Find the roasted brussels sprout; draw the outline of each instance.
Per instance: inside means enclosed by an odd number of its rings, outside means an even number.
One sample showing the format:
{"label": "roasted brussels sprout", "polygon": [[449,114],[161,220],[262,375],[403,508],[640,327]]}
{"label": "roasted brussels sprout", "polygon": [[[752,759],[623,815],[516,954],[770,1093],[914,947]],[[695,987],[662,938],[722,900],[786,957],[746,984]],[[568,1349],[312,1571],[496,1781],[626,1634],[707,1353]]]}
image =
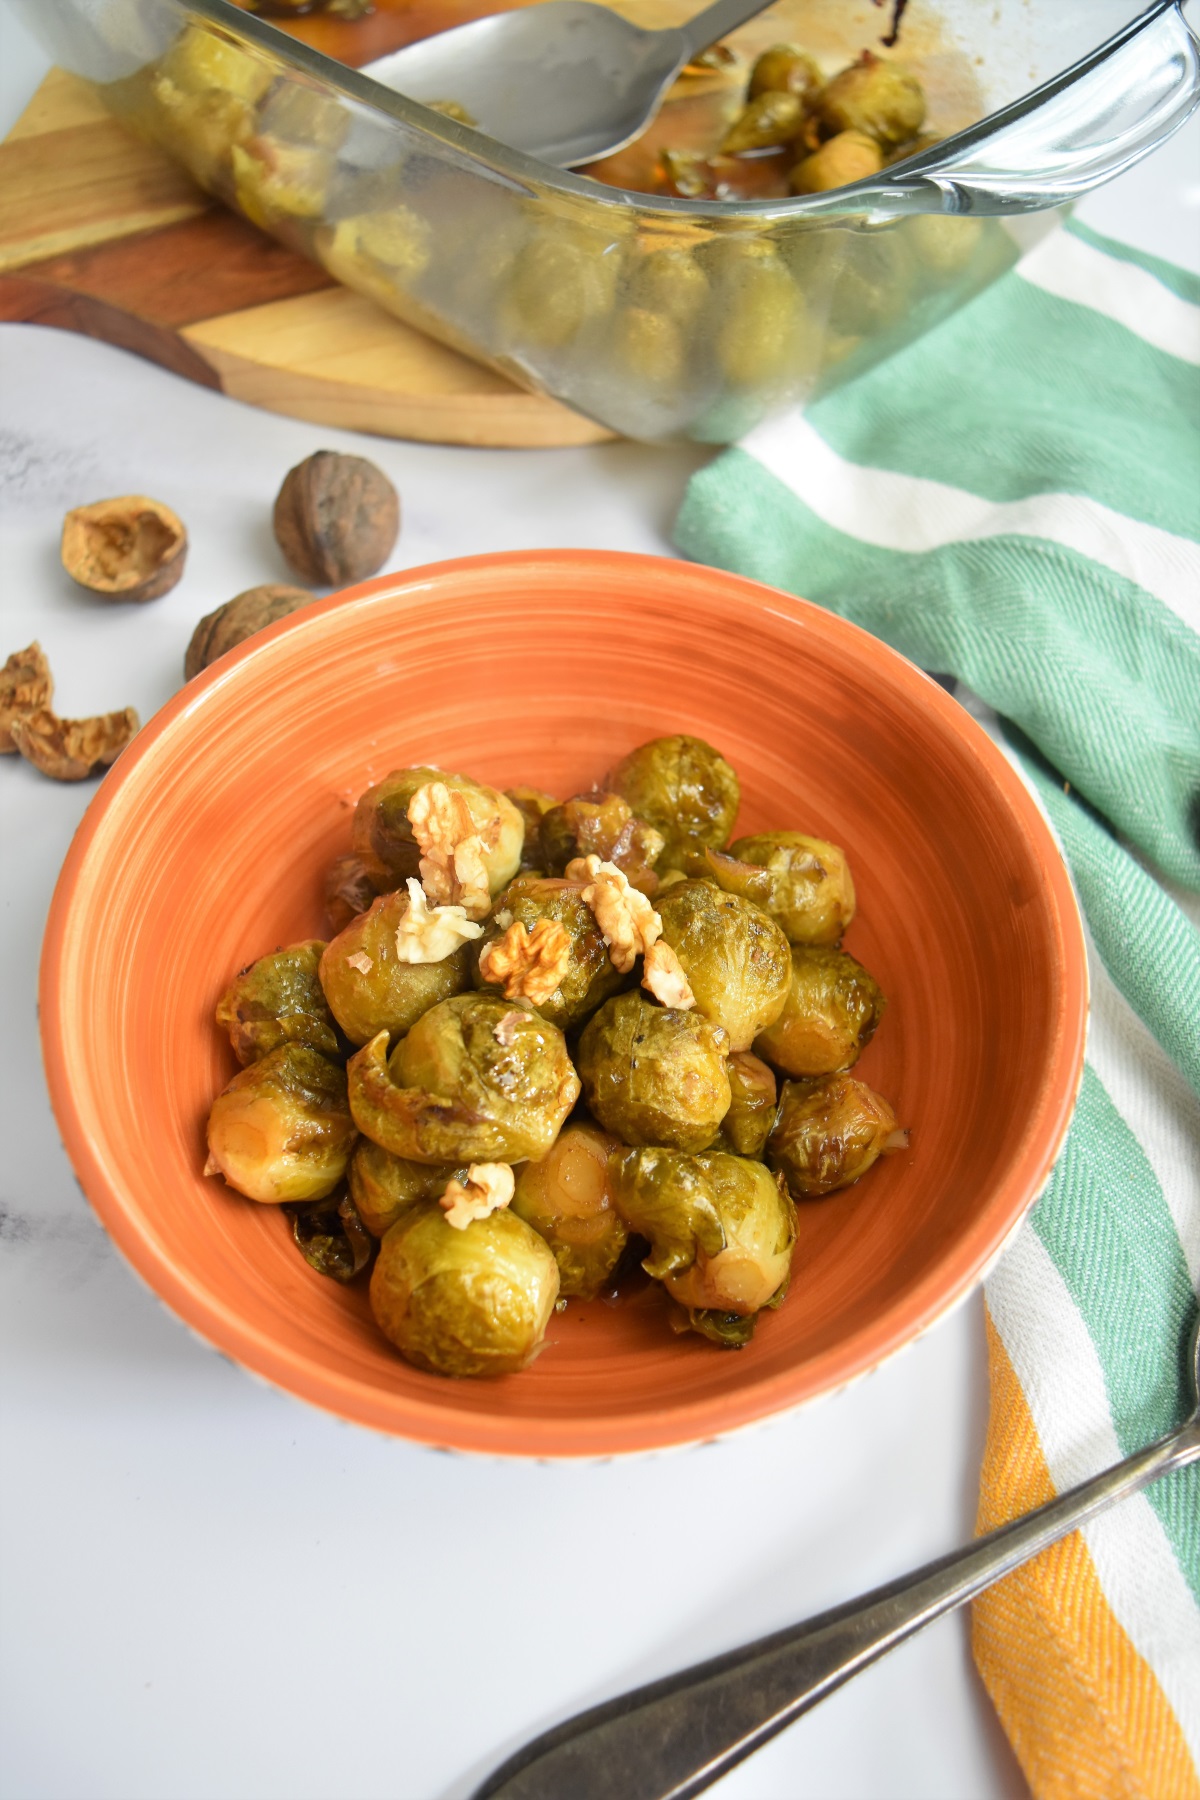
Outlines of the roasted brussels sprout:
{"label": "roasted brussels sprout", "polygon": [[760,1158],[773,1124],[777,1103],[777,1086],[775,1072],[757,1056],[747,1050],[731,1054],[727,1065],[731,1091],[731,1104],[712,1148],[730,1152],[743,1157]]}
{"label": "roasted brussels sprout", "polygon": [[550,350],[567,344],[611,309],[620,260],[620,250],[600,233],[584,229],[571,234],[546,232],[532,236],[517,253],[511,272],[508,298],[513,336]]}
{"label": "roasted brussels sprout", "polygon": [[768,1164],[782,1176],[793,1199],[823,1195],[856,1182],[881,1155],[907,1146],[907,1132],[898,1128],[892,1106],[866,1084],[844,1073],[806,1080],[784,1082],[777,1119],[767,1144]]}
{"label": "roasted brussels sprout", "polygon": [[652,896],[658,884],[653,870],[662,854],[665,840],[662,831],[636,817],[626,800],[617,794],[597,789],[551,808],[541,820],[540,834],[548,872],[560,875],[573,859],[594,854],[622,869],[633,886]]}
{"label": "roasted brussels sprout", "polygon": [[[761,1163],[719,1152],[689,1156],[658,1148],[630,1149],[612,1159],[617,1202],[631,1230],[649,1239],[652,1250],[642,1266],[664,1284],[669,1294],[692,1315],[712,1313],[749,1317],[781,1296],[789,1275],[795,1233],[792,1207],[777,1178]],[[714,1321],[693,1320],[693,1328],[726,1343],[746,1342],[747,1331],[717,1332]]]}
{"label": "roasted brussels sprout", "polygon": [[[489,950],[517,924],[531,934],[542,919],[559,923],[566,935],[559,977],[548,998],[540,998],[537,991],[527,996],[544,1019],[564,1031],[588,1018],[602,1002],[621,988],[625,979],[612,964],[606,943],[590,907],[583,901],[581,885],[555,877],[518,876],[499,896],[482,938],[471,950],[476,986],[496,993],[502,985],[480,972],[481,959],[487,967]],[[503,987],[508,999],[527,991],[520,983],[511,981]]]}
{"label": "roasted brussels sprout", "polygon": [[644,382],[648,389],[663,391],[676,388],[685,370],[688,348],[683,329],[677,320],[666,314],[639,307],[624,307],[613,321],[612,342],[614,357],[624,369]]}
{"label": "roasted brussels sprout", "polygon": [[546,873],[546,864],[540,838],[541,819],[558,804],[554,796],[532,787],[518,787],[505,790],[506,796],[517,808],[524,820],[525,832],[519,868],[520,873],[535,872]]}
{"label": "roasted brussels sprout", "polygon": [[807,334],[806,304],[786,265],[769,244],[753,241],[733,247],[739,252],[723,259],[715,292],[724,317],[716,341],[717,359],[728,380],[740,386],[757,387],[779,382],[802,365]]}
{"label": "roasted brussels sprout", "polygon": [[589,1107],[601,1125],[630,1145],[666,1145],[687,1151],[703,1149],[712,1142],[729,1107],[731,1095],[726,1063],[730,1043],[726,1032],[698,1012],[659,1008],[635,990],[610,999],[585,1027],[578,1045],[578,1065]]}
{"label": "roasted brussels sprout", "polygon": [[383,1239],[370,1283],[370,1306],[381,1331],[414,1366],[430,1372],[455,1377],[498,1375],[518,1371],[530,1361],[542,1341],[559,1292],[558,1267],[546,1242],[511,1210],[500,1210],[456,1230],[437,1205],[418,1205],[400,1218]]}
{"label": "roasted brussels sprout", "polygon": [[352,1058],[348,1066],[350,1106],[363,1133],[393,1154],[424,1163],[516,1162],[545,1155],[578,1097],[581,1088],[560,1031],[539,1017],[486,994],[465,994],[439,1003],[418,1020],[387,1061],[386,1034],[381,1033]]}
{"label": "roasted brussels sprout", "polygon": [[238,1062],[247,1066],[283,1044],[295,1043],[334,1057],[340,1049],[334,1020],[318,977],[318,967],[325,945],[321,940],[308,940],[263,957],[242,971],[218,1002],[215,1015],[218,1026],[227,1031]]}
{"label": "roasted brussels sprout", "polygon": [[877,174],[883,168],[883,154],[874,139],[859,131],[844,131],[831,138],[795,165],[788,179],[793,194],[817,193],[841,187]]}
{"label": "roasted brussels sprout", "polygon": [[797,95],[785,90],[766,90],[750,98],[726,132],[720,144],[721,154],[738,154],[776,146],[796,140],[803,129],[806,113],[803,100]]}
{"label": "roasted brussels sprout", "polygon": [[595,1298],[611,1279],[629,1237],[625,1223],[615,1204],[609,1157],[618,1142],[591,1124],[567,1124],[543,1160],[523,1164],[518,1171],[511,1209],[545,1238],[558,1264],[561,1294],[568,1297]]}
{"label": "roasted brussels sprout", "polygon": [[410,909],[411,897],[404,887],[378,897],[367,912],[358,916],[325,948],[320,963],[320,981],[335,1018],[352,1043],[360,1046],[385,1030],[393,1040],[405,1032],[436,1003],[470,988],[470,944],[463,942],[442,959],[429,962],[402,961],[398,955],[397,930]]}
{"label": "roasted brussels sprout", "polygon": [[773,832],[740,838],[731,845],[728,856],[707,851],[702,862],[690,861],[693,872],[706,874],[726,893],[735,893],[755,903],[777,921],[790,942],[801,944],[837,944],[853,918],[856,904],[854,886],[845,855],[835,844],[797,832]]}
{"label": "roasted brussels sprout", "polygon": [[759,55],[752,68],[747,95],[752,98],[765,92],[784,92],[797,95],[803,100],[811,101],[822,87],[823,79],[819,67],[813,58],[796,45],[785,43],[770,47]]}
{"label": "roasted brussels sprout", "polygon": [[336,858],[326,871],[323,887],[326,910],[331,936],[335,936],[354,920],[369,909],[380,892],[362,858],[353,853]]}
{"label": "roasted brussels sprout", "polygon": [[474,819],[487,825],[500,815],[495,844],[485,845],[484,858],[490,892],[495,895],[519,869],[525,822],[518,808],[504,794],[460,774],[449,773],[428,765],[393,772],[361,796],[355,810],[352,832],[353,848],[380,887],[392,887],[419,874],[420,851],[408,818],[408,808],[418,789],[436,781],[465,794]]}
{"label": "roasted brussels sprout", "polygon": [[902,70],[866,51],[859,61],[832,79],[823,89],[816,103],[817,116],[824,131],[830,135],[852,130],[866,133],[886,151],[917,136],[925,117],[925,98],[919,82]]}
{"label": "roasted brussels sprout", "polygon": [[373,1236],[380,1237],[414,1204],[438,1199],[452,1179],[465,1180],[467,1165],[418,1163],[393,1155],[367,1137],[359,1137],[347,1170],[349,1190],[362,1223]]}
{"label": "roasted brussels sprout", "polygon": [[830,947],[793,947],[790,990],[782,1013],[755,1041],[756,1052],[791,1077],[802,1078],[843,1072],[852,1066],[873,1035],[883,1014],[885,995],[865,968],[847,953]]}
{"label": "roasted brussels sprout", "polygon": [[303,1257],[316,1272],[343,1283],[351,1282],[366,1266],[375,1247],[351,1196],[343,1193],[339,1198],[335,1193],[319,1200],[301,1203],[284,1203],[283,1209],[292,1219],[294,1240]]}
{"label": "roasted brussels sprout", "polygon": [[207,1129],[209,1157],[205,1173],[220,1173],[228,1184],[250,1199],[267,1203],[314,1200],[329,1194],[343,1177],[357,1135],[347,1101],[347,1080],[343,1070],[313,1049],[286,1043],[238,1073],[213,1103]]}
{"label": "roasted brussels sprout", "polygon": [[629,753],[611,772],[606,786],[624,798],[638,817],[659,829],[666,841],[659,863],[662,868],[681,865],[686,852],[708,845],[720,848],[728,841],[741,799],[736,773],[714,748],[695,736],[679,735],[652,740]]}
{"label": "roasted brussels sprout", "polygon": [[664,940],[675,952],[694,995],[697,1011],[727,1031],[731,1051],[747,1050],[761,1031],[779,1017],[787,1000],[791,972],[788,942],[780,926],[755,904],[702,880],[690,880],[672,886],[656,902]]}

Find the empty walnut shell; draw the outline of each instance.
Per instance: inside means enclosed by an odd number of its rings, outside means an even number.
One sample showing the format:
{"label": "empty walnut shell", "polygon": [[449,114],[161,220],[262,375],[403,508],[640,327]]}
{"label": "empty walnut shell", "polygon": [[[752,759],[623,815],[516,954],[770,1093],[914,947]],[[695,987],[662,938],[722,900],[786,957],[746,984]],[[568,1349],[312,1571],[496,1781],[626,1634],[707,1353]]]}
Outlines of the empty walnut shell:
{"label": "empty walnut shell", "polygon": [[299,578],[320,586],[338,586],[366,578],[380,568],[395,544],[400,522],[399,497],[389,479],[367,459],[321,450],[288,472],[275,503],[273,521],[275,534],[286,561]]}
{"label": "empty walnut shell", "polygon": [[34,641],[27,648],[13,653],[0,671],[0,754],[17,752],[11,729],[14,720],[49,706],[53,692],[53,681],[48,662],[38,642]]}
{"label": "empty walnut shell", "polygon": [[138,714],[133,708],[79,720],[61,719],[47,707],[13,719],[10,728],[15,747],[26,760],[32,763],[44,774],[61,781],[80,780],[111,764],[132,739],[139,727]]}
{"label": "empty walnut shell", "polygon": [[192,636],[185,657],[184,680],[190,680],[226,652],[264,628],[314,599],[311,591],[283,584],[265,584],[244,591],[200,620]]}
{"label": "empty walnut shell", "polygon": [[61,558],[67,573],[81,586],[108,599],[143,602],[158,598],[176,585],[184,570],[188,535],[179,517],[162,503],[142,495],[130,495],[97,502],[68,511],[63,524]]}

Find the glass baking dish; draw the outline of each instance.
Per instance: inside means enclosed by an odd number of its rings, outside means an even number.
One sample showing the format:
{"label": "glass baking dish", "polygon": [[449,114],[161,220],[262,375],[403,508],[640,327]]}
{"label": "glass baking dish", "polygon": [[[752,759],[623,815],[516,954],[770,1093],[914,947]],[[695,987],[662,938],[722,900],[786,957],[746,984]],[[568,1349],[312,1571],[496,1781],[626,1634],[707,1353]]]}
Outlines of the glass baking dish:
{"label": "glass baking dish", "polygon": [[[923,81],[941,142],[867,180],[829,193],[783,200],[702,200],[631,191],[536,161],[397,93],[224,0],[16,0],[23,16],[60,65],[91,82],[113,112],[183,162],[206,189],[388,310],[529,388],[550,394],[616,431],[638,439],[728,442],[770,414],[838,384],[933,326],[999,276],[1077,196],[1126,169],[1184,122],[1200,94],[1199,50],[1176,1],[1062,0],[1032,8],[1026,0],[912,0],[896,57]],[[880,44],[889,20],[868,0],[783,0],[729,41],[746,55],[788,37],[804,43],[830,72]],[[644,24],[674,24],[696,9],[688,0],[624,0],[621,9]]]}

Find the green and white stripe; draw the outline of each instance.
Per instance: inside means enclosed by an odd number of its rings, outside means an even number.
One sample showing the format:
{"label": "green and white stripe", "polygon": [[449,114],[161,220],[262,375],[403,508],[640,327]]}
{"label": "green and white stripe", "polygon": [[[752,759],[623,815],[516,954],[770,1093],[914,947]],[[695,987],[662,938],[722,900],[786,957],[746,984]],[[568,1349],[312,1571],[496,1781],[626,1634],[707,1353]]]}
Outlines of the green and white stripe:
{"label": "green and white stripe", "polygon": [[[930,670],[951,672],[1005,720],[1009,752],[1042,803],[1063,848],[1088,926],[1092,1001],[1087,1064],[1076,1117],[1046,1191],[987,1284],[988,1309],[1024,1392],[1054,1484],[1063,1488],[1164,1432],[1188,1410],[1182,1358],[1200,1280],[1200,933],[1146,863],[1193,893],[1200,880],[1200,281],[1074,225],[1047,238],[1015,270],[944,326],[809,412],[766,424],[691,480],[676,536],[686,554],[799,593],[863,625]],[[1091,1524],[1085,1535],[1107,1603],[1161,1686],[1200,1767],[1200,1467],[1189,1468]]]}

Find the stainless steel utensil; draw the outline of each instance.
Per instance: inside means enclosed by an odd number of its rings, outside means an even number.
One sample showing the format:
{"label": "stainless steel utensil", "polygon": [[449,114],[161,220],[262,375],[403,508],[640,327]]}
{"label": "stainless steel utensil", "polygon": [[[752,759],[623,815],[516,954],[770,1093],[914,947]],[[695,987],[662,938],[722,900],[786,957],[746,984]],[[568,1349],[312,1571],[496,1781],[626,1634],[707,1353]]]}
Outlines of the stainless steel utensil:
{"label": "stainless steel utensil", "polygon": [[475,20],[418,42],[364,65],[362,74],[417,101],[453,100],[463,106],[486,135],[562,169],[616,152],[645,129],[677,75],[693,57],[766,8],[771,0],[719,0],[678,28],[642,30],[603,5],[584,0],[547,0],[540,4]]}
{"label": "stainless steel utensil", "polygon": [[959,1606],[1116,1502],[1200,1457],[1200,1321],[1191,1339],[1189,1362],[1194,1412],[1183,1425],[1135,1455],[970,1545],[834,1610],[591,1709],[557,1726],[517,1752],[479,1787],[473,1800],[658,1800],[689,1800],[846,1681],[932,1621]]}

